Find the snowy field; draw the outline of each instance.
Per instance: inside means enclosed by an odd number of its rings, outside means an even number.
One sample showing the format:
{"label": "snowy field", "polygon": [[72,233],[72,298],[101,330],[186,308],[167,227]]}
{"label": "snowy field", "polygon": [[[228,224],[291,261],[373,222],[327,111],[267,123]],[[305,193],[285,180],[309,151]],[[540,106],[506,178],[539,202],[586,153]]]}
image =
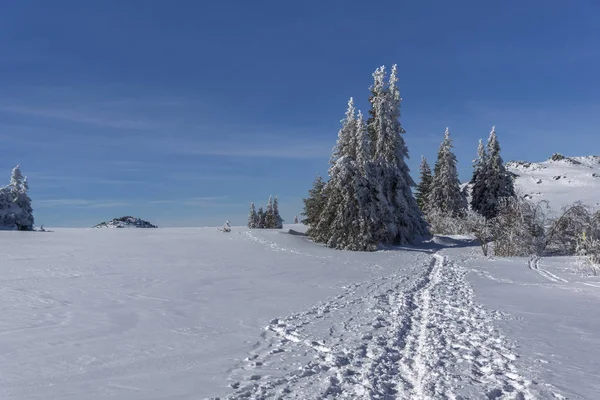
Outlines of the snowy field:
{"label": "snowy field", "polygon": [[196,229],[116,230],[63,229],[52,232],[0,232],[3,260],[0,264],[0,399],[201,399],[206,398],[373,399],[600,399],[600,278],[586,276],[575,258],[485,260],[468,239],[439,238],[421,248],[392,249],[373,253],[340,252],[314,245],[302,237],[276,231],[249,231],[238,227],[230,234],[220,234],[213,228]]}

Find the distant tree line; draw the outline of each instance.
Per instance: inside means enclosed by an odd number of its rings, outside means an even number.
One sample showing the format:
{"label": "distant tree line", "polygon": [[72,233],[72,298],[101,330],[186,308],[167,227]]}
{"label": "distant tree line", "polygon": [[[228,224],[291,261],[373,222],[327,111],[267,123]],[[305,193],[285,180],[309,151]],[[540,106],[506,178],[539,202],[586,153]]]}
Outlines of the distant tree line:
{"label": "distant tree line", "polygon": [[270,195],[265,211],[262,206],[257,211],[253,201],[250,205],[250,210],[248,218],[248,228],[253,229],[281,229],[283,226],[283,220],[279,213],[277,195],[274,199]]}

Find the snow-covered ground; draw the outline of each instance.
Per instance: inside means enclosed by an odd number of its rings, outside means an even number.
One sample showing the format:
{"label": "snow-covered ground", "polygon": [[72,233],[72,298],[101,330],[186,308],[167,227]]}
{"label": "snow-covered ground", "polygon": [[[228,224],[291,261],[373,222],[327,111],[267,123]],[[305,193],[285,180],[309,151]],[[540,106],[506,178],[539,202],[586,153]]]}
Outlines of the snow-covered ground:
{"label": "snow-covered ground", "polygon": [[439,238],[420,248],[399,248],[373,253],[340,252],[317,246],[300,236],[269,230],[249,231],[238,227],[228,234],[206,229],[113,230],[57,230],[53,232],[0,232],[3,259],[0,268],[0,399],[199,399],[218,396],[222,398],[457,399],[600,399],[600,313],[600,278],[584,276],[574,258],[486,260],[468,239]]}
{"label": "snow-covered ground", "polygon": [[600,156],[585,156],[583,157],[568,157],[562,160],[554,161],[550,159],[543,162],[536,163],[515,161],[507,163],[507,170],[517,175],[515,182],[516,189],[534,201],[546,200],[554,211],[559,211],[562,207],[570,205],[576,200],[581,200],[584,204],[594,207],[600,207]]}

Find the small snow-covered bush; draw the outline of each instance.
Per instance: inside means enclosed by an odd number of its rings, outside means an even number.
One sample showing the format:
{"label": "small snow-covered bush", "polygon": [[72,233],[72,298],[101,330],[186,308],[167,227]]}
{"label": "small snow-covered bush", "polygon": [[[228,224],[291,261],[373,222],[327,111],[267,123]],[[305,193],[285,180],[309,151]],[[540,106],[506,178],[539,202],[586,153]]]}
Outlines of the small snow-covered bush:
{"label": "small snow-covered bush", "polygon": [[426,219],[430,226],[430,231],[435,234],[443,234],[452,235],[467,234],[471,233],[464,217],[453,217],[442,211],[430,211],[427,215]]}
{"label": "small snow-covered bush", "polygon": [[498,256],[525,256],[535,254],[539,254],[545,249],[547,242],[545,229],[547,204],[543,203],[535,204],[520,197],[515,197],[511,198],[504,198],[499,202],[498,213],[497,217],[493,220],[492,231],[494,239],[494,253]]}

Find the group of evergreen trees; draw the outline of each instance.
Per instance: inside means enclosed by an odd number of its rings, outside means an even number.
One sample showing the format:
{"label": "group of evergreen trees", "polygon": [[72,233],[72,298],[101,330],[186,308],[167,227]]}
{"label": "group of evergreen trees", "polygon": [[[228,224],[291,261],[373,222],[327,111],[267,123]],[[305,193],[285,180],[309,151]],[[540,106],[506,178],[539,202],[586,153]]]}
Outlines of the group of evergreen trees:
{"label": "group of evergreen trees", "polygon": [[[425,158],[423,156],[420,168],[420,181],[416,193],[417,203],[431,224],[435,224],[441,218],[450,218],[455,219],[462,218],[466,215],[468,208],[466,193],[460,189],[460,184],[456,167],[457,160],[452,150],[453,146],[448,128],[446,130],[444,139],[440,146],[433,174]],[[490,133],[486,148],[481,140],[479,142],[478,155],[475,161],[473,175],[470,182],[471,192],[470,208],[488,220],[496,217],[502,199],[514,197],[515,193],[513,182],[503,163],[500,153],[500,147],[494,127]]]}
{"label": "group of evergreen trees", "polygon": [[266,211],[264,211],[262,205],[257,212],[253,201],[250,205],[250,211],[248,219],[248,227],[251,229],[281,229],[283,226],[283,220],[279,214],[278,203],[278,198],[270,196],[266,207]]}
{"label": "group of evergreen trees", "polygon": [[500,155],[500,147],[494,127],[490,133],[487,145],[487,151],[480,139],[477,157],[475,161],[473,175],[471,181],[471,208],[486,218],[491,219],[497,216],[500,203],[502,198],[510,198],[515,196],[515,191],[512,178],[506,170],[502,159]]}
{"label": "group of evergreen trees", "polygon": [[348,107],[331,159],[327,182],[318,176],[304,203],[303,223],[309,226],[307,233],[314,241],[338,249],[369,251],[375,250],[380,243],[408,243],[430,236],[427,225],[412,193],[411,187],[415,185],[405,161],[408,156],[408,150],[402,136],[405,132],[399,120],[401,99],[397,83],[397,68],[394,64],[387,82],[385,67],[378,68],[373,74],[374,82],[371,88],[369,119],[365,121],[361,111],[356,112],[352,97],[348,103]]}
{"label": "group of evergreen trees", "polygon": [[23,175],[18,164],[12,171],[10,185],[0,188],[0,228],[4,229],[33,230],[34,221],[33,210],[31,204],[31,200],[28,195],[29,186],[26,178]]}

